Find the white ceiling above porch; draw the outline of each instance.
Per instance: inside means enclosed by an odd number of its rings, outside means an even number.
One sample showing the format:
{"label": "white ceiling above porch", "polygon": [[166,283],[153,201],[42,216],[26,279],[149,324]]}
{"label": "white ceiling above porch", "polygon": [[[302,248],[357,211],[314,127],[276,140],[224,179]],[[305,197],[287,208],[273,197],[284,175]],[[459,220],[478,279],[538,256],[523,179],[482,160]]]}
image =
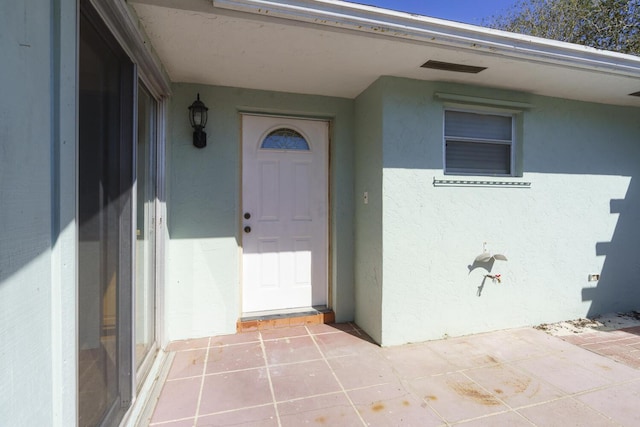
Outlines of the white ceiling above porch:
{"label": "white ceiling above porch", "polygon": [[[434,81],[444,81],[515,90],[550,96],[622,105],[640,106],[640,98],[627,95],[640,90],[640,58],[598,51],[580,46],[521,36],[473,26],[330,0],[301,0],[274,2],[254,0],[129,0],[172,81],[354,98],[382,75]],[[420,68],[429,59],[488,68],[477,75]]]}

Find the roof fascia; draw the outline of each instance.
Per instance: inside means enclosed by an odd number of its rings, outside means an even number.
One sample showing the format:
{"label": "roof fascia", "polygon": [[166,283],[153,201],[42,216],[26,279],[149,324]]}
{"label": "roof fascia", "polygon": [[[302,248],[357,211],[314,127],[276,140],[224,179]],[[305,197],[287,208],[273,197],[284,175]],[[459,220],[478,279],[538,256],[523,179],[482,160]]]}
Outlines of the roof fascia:
{"label": "roof fascia", "polygon": [[595,49],[590,47],[513,33],[385,9],[333,0],[284,0],[280,1],[258,0],[210,0],[215,8],[224,9],[291,20],[309,24],[326,26],[400,39],[404,39],[491,55],[497,55],[526,61],[601,72],[630,77],[640,77],[640,57]]}

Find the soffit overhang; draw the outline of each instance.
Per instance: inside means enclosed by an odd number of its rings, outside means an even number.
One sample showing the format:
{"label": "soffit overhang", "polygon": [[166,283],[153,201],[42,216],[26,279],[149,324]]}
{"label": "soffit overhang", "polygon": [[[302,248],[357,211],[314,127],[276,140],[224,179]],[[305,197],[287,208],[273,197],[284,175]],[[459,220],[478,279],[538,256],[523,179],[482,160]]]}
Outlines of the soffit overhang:
{"label": "soffit overhang", "polygon": [[[475,26],[339,1],[305,0],[271,2],[256,0],[130,0],[143,28],[172,81],[288,92],[354,98],[381,76],[392,76],[431,81],[449,82],[520,91],[548,96],[619,105],[640,106],[640,98],[627,95],[640,90],[640,58],[567,43],[520,35]],[[421,68],[427,59],[488,68],[477,75]]]}

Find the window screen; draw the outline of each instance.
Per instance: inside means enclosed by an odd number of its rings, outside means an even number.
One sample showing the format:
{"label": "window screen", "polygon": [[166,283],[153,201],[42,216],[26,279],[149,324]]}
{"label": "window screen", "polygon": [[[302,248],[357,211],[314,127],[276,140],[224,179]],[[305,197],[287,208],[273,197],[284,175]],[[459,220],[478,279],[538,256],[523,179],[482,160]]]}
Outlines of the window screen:
{"label": "window screen", "polygon": [[513,125],[513,116],[448,110],[445,113],[445,173],[458,174],[499,175],[512,175]]}

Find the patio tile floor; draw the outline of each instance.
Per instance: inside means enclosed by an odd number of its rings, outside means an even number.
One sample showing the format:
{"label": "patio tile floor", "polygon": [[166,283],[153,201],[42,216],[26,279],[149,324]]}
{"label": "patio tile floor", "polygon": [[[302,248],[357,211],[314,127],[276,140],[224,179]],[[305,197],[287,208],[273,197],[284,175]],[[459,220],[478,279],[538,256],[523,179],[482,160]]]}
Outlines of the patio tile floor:
{"label": "patio tile floor", "polygon": [[172,343],[167,350],[174,352],[171,368],[147,426],[300,426],[304,425],[357,426],[633,426],[640,425],[640,411],[636,410],[640,395],[639,329],[597,333],[599,336],[553,337],[530,327],[394,347],[380,348],[354,324],[297,326]]}
{"label": "patio tile floor", "polygon": [[640,327],[637,326],[613,331],[595,331],[587,333],[565,336],[561,338],[566,341],[582,347],[593,352],[607,357],[630,366],[640,369]]}

